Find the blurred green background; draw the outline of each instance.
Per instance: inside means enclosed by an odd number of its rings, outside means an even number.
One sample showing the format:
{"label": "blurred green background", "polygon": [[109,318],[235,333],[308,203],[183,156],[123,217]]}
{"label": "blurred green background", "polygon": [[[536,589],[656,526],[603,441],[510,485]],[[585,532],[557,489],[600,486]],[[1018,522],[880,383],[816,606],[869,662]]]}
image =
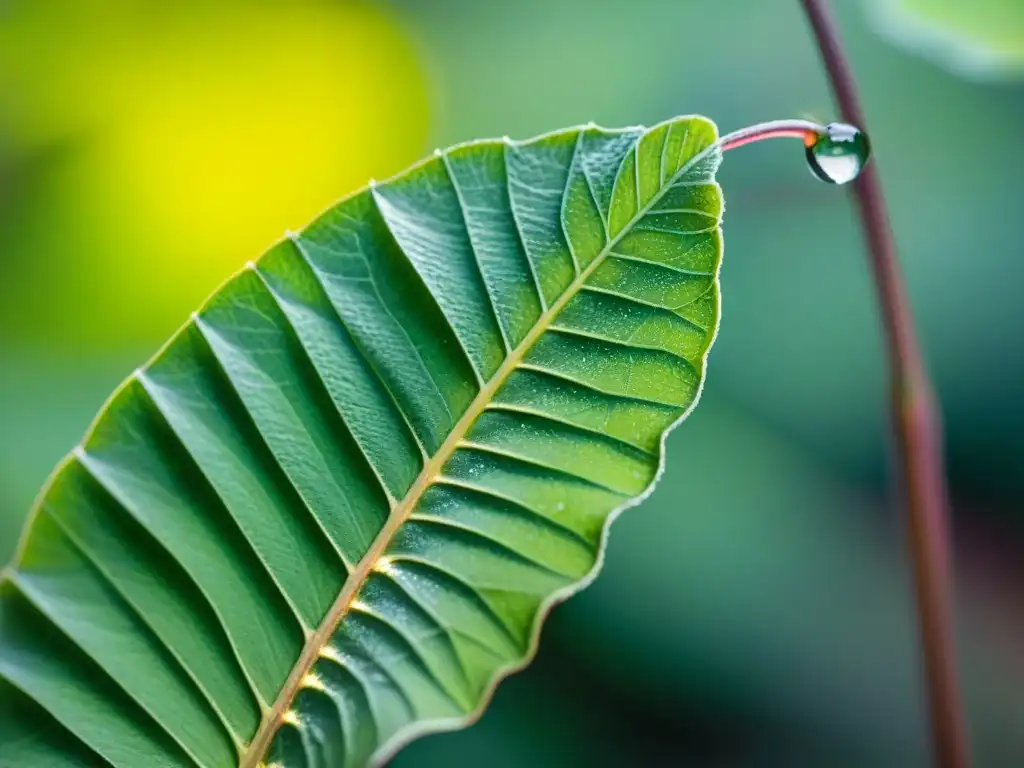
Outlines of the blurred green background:
{"label": "blurred green background", "polygon": [[[475,0],[303,1],[9,0],[0,4],[0,561],[8,558],[34,494],[55,462],[77,441],[106,396],[234,269],[371,177],[386,178],[435,147],[481,136],[526,136],[591,119],[608,126],[654,122],[681,113],[706,113],[725,131],[771,118],[834,116],[822,73],[795,0],[524,0],[500,3]],[[549,620],[536,664],[503,685],[482,722],[467,731],[423,739],[396,758],[397,766],[910,766],[927,764],[929,754],[902,520],[892,492],[883,359],[873,295],[847,192],[815,182],[793,143],[771,142],[730,153],[720,175],[727,196],[724,315],[701,407],[669,440],[666,474],[653,497],[615,523],[602,577]],[[978,766],[1024,766],[1024,234],[1024,88],[1004,71],[964,78],[956,59],[896,46],[869,3],[834,2],[864,96],[916,315],[942,400],[954,510],[958,623],[962,674]]]}

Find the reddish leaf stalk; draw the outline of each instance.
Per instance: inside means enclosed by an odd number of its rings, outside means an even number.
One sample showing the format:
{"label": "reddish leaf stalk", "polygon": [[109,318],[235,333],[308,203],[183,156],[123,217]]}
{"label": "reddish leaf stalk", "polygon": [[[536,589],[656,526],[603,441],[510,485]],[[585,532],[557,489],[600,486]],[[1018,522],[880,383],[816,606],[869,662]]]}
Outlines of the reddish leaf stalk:
{"label": "reddish leaf stalk", "polygon": [[[854,183],[854,194],[878,297],[888,353],[892,411],[906,509],[908,545],[913,565],[920,638],[927,681],[928,703],[936,763],[943,768],[966,768],[970,761],[957,680],[954,645],[947,497],[943,465],[941,429],[932,385],[922,359],[875,163],[869,163]],[[801,0],[824,64],[842,119],[868,132],[857,89],[833,19],[823,0]]]}
{"label": "reddish leaf stalk", "polygon": [[826,127],[810,121],[792,119],[773,121],[759,124],[738,130],[721,137],[718,143],[722,152],[728,151],[752,143],[768,139],[781,138],[797,138],[802,140],[806,146],[812,146],[826,131]]}

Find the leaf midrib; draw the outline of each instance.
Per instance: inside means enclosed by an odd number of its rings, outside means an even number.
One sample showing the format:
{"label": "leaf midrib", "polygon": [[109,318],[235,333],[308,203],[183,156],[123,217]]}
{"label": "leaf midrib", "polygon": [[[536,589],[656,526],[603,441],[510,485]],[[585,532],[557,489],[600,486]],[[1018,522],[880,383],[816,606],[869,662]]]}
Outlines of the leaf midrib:
{"label": "leaf midrib", "polygon": [[[535,324],[516,348],[511,351],[498,369],[480,390],[437,451],[426,463],[418,476],[401,501],[396,504],[366,553],[349,574],[339,594],[315,632],[308,634],[302,651],[271,708],[264,712],[259,728],[240,761],[240,768],[258,768],[287,710],[323,648],[347,614],[356,595],[386,551],[396,533],[409,518],[424,493],[436,480],[442,468],[464,439],[469,430],[508,378],[518,367],[532,347],[549,328],[566,304],[577,295],[588,279],[615,247],[656,204],[676,180],[705,158],[716,147],[713,143],[689,159],[659,189],[645,205],[641,206],[637,197],[638,210],[614,237],[609,237],[605,245],[594,258],[572,281],[553,304],[542,313]],[[608,224],[601,212],[595,195],[590,188],[591,196],[607,231]],[[614,202],[614,187],[609,206]],[[635,152],[638,142],[630,152]]]}

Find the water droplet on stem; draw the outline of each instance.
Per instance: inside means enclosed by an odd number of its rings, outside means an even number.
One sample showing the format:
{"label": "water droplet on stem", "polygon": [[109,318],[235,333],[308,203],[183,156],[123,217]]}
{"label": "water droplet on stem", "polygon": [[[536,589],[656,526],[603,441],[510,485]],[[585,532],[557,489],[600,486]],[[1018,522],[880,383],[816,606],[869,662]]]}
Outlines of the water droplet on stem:
{"label": "water droplet on stem", "polygon": [[866,134],[854,126],[844,123],[830,123],[814,142],[808,145],[806,149],[807,162],[813,174],[823,181],[834,184],[845,184],[856,178],[868,161],[870,154],[870,145]]}

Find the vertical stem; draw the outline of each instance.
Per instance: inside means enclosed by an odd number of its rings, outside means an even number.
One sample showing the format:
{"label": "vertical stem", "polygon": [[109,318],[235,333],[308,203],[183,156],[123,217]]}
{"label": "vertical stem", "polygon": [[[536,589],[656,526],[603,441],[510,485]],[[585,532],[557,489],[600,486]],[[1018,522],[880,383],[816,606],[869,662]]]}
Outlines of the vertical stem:
{"label": "vertical stem", "polygon": [[[924,657],[931,727],[937,764],[943,768],[967,768],[968,750],[956,675],[953,631],[947,504],[939,421],[933,390],[921,356],[875,162],[868,165],[853,185],[858,212],[866,240],[886,338],[890,375],[891,400],[908,522],[908,544],[913,563],[920,637]],[[818,45],[842,118],[867,132],[857,89],[834,22],[823,0],[800,0]]]}

